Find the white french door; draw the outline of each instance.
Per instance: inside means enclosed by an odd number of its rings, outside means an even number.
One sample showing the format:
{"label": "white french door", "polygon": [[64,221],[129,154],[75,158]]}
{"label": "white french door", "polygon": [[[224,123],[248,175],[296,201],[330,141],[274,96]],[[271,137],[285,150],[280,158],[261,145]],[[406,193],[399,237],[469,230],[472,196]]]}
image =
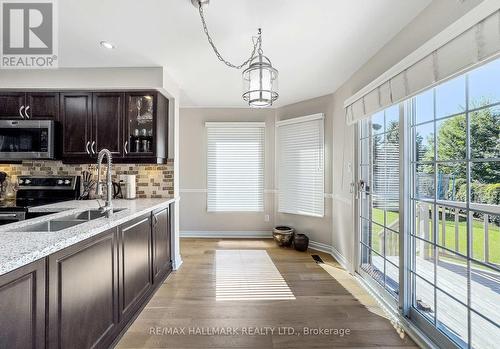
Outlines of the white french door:
{"label": "white french door", "polygon": [[500,58],[488,64],[429,89],[409,99],[375,114],[358,123],[357,179],[358,183],[358,262],[357,271],[408,324],[417,328],[442,348],[496,348],[500,342],[500,89],[498,83],[500,76]]}

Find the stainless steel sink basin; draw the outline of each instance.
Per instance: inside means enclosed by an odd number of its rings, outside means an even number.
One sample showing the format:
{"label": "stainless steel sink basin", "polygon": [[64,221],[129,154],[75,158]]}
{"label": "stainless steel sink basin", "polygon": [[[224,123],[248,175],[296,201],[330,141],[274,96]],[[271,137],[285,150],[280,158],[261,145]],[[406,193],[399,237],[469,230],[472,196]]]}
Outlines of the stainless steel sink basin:
{"label": "stainless steel sink basin", "polygon": [[[104,213],[98,210],[89,210],[81,212],[75,214],[62,217],[57,220],[81,220],[88,221],[100,218],[106,216],[106,213]],[[115,213],[119,212],[125,209],[114,209],[112,213]]]}
{"label": "stainless steel sink basin", "polygon": [[[101,218],[106,216],[106,213],[102,212],[96,209],[94,210],[88,210],[74,214],[61,217],[50,220],[43,222],[27,225],[23,227],[10,230],[12,232],[52,232],[61,230],[87,222],[96,219]],[[125,209],[114,209],[113,213],[119,212]]]}
{"label": "stainless steel sink basin", "polygon": [[10,231],[29,232],[52,232],[61,230],[80,224],[86,221],[81,221],[73,220],[69,221],[65,220],[52,220],[44,222],[32,224],[24,227],[15,229]]}

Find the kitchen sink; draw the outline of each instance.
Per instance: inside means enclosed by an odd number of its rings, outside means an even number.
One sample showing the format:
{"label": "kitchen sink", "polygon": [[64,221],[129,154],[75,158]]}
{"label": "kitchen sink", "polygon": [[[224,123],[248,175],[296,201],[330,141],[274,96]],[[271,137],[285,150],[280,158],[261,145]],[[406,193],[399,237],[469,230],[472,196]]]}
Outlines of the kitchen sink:
{"label": "kitchen sink", "polygon": [[[58,219],[59,220],[81,220],[88,221],[100,218],[106,216],[106,213],[102,212],[101,211],[96,209],[97,210],[88,210],[71,215],[65,216]],[[111,212],[116,213],[125,210],[123,209],[115,209]]]}
{"label": "kitchen sink", "polygon": [[[31,224],[26,226],[10,230],[12,232],[52,232],[61,230],[75,226],[99,218],[106,217],[106,213],[96,209],[94,210],[88,210],[70,215],[65,216],[57,218],[43,222]],[[114,209],[113,213],[119,212],[125,209]]]}
{"label": "kitchen sink", "polygon": [[10,231],[29,232],[52,232],[61,230],[86,222],[84,221],[77,221],[73,220],[69,221],[65,220],[52,220],[50,221],[42,222],[29,225]]}

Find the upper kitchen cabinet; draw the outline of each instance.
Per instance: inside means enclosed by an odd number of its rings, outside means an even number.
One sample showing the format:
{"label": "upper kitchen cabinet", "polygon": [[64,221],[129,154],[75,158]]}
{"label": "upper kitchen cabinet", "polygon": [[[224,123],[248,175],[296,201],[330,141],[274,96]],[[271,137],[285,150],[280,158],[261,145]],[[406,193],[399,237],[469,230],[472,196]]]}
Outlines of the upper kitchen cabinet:
{"label": "upper kitchen cabinet", "polygon": [[137,162],[145,162],[160,163],[166,160],[168,156],[168,99],[156,91],[150,91],[148,92],[126,92],[125,97],[124,144],[124,160],[129,161],[133,159]]}
{"label": "upper kitchen cabinet", "polygon": [[85,159],[89,160],[92,153],[91,149],[95,150],[95,143],[92,138],[92,134],[91,130],[92,124],[92,93],[86,92],[65,92],[60,95],[61,114],[60,117],[61,127],[61,131],[58,138],[59,142],[62,147],[62,159],[68,161],[80,161]]}
{"label": "upper kitchen cabinet", "polygon": [[59,111],[59,92],[38,91],[40,92],[0,92],[0,119],[49,119],[58,120]]}
{"label": "upper kitchen cabinet", "polygon": [[92,106],[92,148],[93,156],[103,148],[110,150],[113,156],[118,158],[122,156],[123,148],[124,144],[123,139],[123,116],[124,94],[119,92],[99,92],[93,93]]}
{"label": "upper kitchen cabinet", "polygon": [[22,114],[24,108],[25,102],[25,92],[2,92],[0,95],[0,118],[5,119],[23,119],[25,114]]}
{"label": "upper kitchen cabinet", "polygon": [[51,119],[58,120],[59,116],[59,92],[30,92],[26,94],[26,106],[25,113],[29,119]]}
{"label": "upper kitchen cabinet", "polygon": [[80,163],[93,163],[99,151],[104,148],[109,149],[113,155],[113,161],[117,163],[162,163],[166,161],[168,154],[167,150],[168,142],[168,100],[156,91],[87,91],[85,92],[61,92],[60,103],[60,111],[62,155],[63,162]]}

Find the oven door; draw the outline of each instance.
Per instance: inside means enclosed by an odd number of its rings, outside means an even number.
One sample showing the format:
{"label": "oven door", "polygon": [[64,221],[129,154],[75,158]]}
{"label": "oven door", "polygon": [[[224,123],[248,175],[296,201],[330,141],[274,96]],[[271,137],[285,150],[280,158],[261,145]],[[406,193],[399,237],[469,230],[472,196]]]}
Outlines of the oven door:
{"label": "oven door", "polygon": [[0,120],[0,160],[20,160],[43,159],[50,159],[54,158],[54,122],[50,120],[43,120],[39,121],[33,120]]}

